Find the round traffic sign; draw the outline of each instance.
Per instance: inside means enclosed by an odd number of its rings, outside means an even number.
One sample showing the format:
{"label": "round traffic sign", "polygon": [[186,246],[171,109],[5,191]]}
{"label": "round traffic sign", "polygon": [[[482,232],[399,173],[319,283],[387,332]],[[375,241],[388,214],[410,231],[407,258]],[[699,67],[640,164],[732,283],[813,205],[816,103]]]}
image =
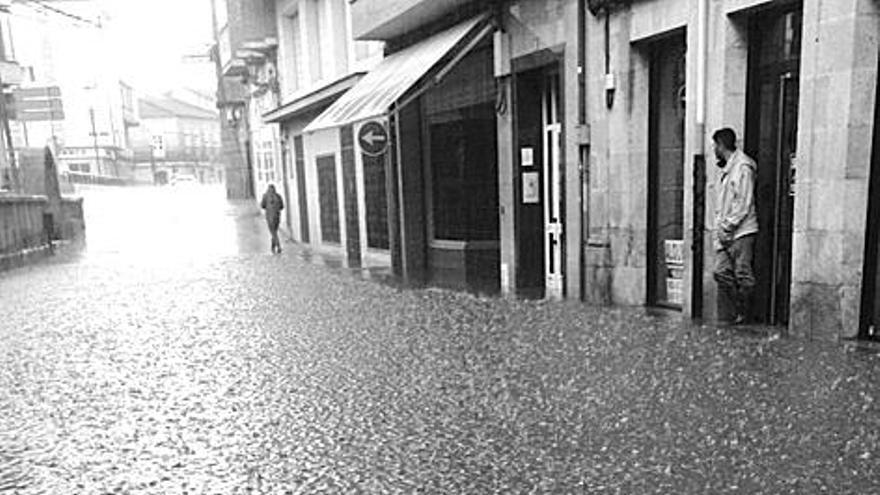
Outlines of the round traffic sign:
{"label": "round traffic sign", "polygon": [[389,142],[389,136],[386,128],[381,122],[375,121],[371,121],[361,125],[358,135],[358,139],[362,152],[369,155],[376,156],[384,154],[387,149]]}

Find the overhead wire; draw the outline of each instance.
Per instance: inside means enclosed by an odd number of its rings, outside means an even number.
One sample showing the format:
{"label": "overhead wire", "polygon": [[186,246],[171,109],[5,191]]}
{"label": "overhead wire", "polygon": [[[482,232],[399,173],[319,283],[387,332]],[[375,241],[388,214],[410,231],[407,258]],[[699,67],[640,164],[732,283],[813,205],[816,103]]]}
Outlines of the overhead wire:
{"label": "overhead wire", "polygon": [[18,0],[13,3],[22,4],[33,9],[44,13],[49,12],[69,18],[78,22],[99,28],[103,27],[100,20],[90,19],[77,14],[72,13],[54,6],[50,5],[45,1],[41,0]]}

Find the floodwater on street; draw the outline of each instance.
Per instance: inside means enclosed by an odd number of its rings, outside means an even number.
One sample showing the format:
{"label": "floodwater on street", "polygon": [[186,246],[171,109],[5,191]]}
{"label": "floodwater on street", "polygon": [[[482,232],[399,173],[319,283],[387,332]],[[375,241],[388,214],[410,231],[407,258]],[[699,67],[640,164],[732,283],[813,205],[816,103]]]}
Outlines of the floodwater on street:
{"label": "floodwater on street", "polygon": [[735,493],[875,493],[880,485],[880,357],[869,350],[684,324],[675,316],[653,315],[641,309],[601,309],[577,304],[487,298],[436,289],[408,290],[370,281],[306,260],[292,244],[280,255],[271,255],[264,223],[253,204],[227,202],[221,188],[95,188],[85,192],[88,242],[84,250],[0,275],[0,494],[181,494],[430,493],[445,494],[524,493],[700,494]]}

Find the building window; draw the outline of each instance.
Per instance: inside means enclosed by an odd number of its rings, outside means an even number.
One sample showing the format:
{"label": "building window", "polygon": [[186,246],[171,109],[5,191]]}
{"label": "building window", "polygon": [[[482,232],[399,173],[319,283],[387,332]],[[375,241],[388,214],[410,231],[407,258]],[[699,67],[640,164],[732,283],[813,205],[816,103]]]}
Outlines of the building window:
{"label": "building window", "polygon": [[323,71],[323,66],[322,47],[324,44],[323,36],[327,30],[325,24],[326,18],[321,0],[309,0],[307,15],[309,31],[309,55],[311,82],[317,82],[322,80],[324,76]]}
{"label": "building window", "polygon": [[290,93],[294,92],[304,87],[304,75],[302,37],[302,30],[299,12],[298,12],[286,18],[287,27],[286,31],[288,35],[287,40],[287,45],[290,51],[287,59],[288,75],[288,80],[290,84]]}
{"label": "building window", "polygon": [[265,172],[266,180],[270,182],[275,182],[277,179],[276,168],[273,150],[273,142],[268,140],[262,142],[262,161]]}

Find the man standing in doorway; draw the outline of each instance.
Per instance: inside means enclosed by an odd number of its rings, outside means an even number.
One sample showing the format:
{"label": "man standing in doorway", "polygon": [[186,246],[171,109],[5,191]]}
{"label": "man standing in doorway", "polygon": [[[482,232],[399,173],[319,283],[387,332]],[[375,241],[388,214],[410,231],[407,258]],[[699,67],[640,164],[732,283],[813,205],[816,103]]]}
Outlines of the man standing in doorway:
{"label": "man standing in doorway", "polygon": [[718,322],[740,324],[745,322],[755,284],[752,263],[756,235],[759,229],[754,197],[756,162],[736,147],[737,136],[731,128],[723,128],[713,133],[714,151],[721,171],[717,187],[715,222],[715,239],[716,261],[714,276],[719,288],[718,301]]}

